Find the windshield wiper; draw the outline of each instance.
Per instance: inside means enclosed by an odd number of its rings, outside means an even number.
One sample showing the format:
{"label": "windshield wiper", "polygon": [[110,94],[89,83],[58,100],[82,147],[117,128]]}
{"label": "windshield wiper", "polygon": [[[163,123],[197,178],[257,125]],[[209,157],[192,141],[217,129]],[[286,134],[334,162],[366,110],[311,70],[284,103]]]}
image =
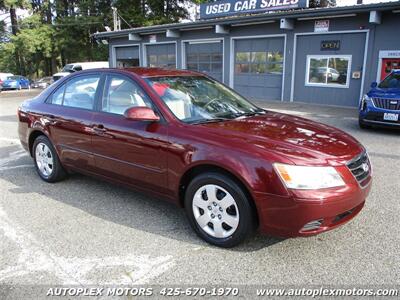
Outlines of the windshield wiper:
{"label": "windshield wiper", "polygon": [[188,123],[193,125],[202,124],[208,123],[221,122],[229,120],[232,120],[228,118],[214,118],[212,119],[204,119],[192,121],[188,122]]}
{"label": "windshield wiper", "polygon": [[259,110],[254,112],[240,113],[234,113],[228,116],[231,118],[234,119],[241,117],[245,117],[257,115],[263,114],[267,113],[263,110]]}

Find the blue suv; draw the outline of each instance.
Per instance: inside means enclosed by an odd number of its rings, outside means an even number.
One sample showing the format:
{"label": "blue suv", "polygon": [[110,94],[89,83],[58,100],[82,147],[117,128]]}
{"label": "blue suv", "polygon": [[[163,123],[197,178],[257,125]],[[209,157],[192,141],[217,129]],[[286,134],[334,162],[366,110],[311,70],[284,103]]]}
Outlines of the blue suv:
{"label": "blue suv", "polygon": [[380,83],[373,82],[371,85],[371,90],[365,95],[363,97],[360,103],[359,110],[359,124],[361,128],[368,128],[374,125],[382,125],[400,128],[400,70],[394,70]]}

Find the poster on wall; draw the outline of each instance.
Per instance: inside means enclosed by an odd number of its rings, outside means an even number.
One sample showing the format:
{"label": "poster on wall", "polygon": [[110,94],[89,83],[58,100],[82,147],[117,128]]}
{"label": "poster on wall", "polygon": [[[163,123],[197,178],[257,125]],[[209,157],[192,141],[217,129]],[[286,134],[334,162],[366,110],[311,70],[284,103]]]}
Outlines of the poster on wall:
{"label": "poster on wall", "polygon": [[213,18],[230,16],[239,14],[260,13],[276,10],[285,10],[301,8],[308,8],[308,0],[221,0],[212,2],[200,4],[200,19],[208,19]]}
{"label": "poster on wall", "polygon": [[314,26],[314,32],[328,32],[329,30],[329,20],[316,20]]}

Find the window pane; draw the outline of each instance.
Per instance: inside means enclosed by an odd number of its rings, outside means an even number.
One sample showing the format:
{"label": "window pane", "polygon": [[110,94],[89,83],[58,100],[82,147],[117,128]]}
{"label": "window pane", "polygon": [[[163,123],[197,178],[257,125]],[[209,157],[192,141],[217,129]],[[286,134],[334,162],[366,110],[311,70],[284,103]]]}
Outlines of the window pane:
{"label": "window pane", "polygon": [[267,59],[267,53],[265,52],[253,52],[252,55],[252,62],[257,63],[265,63]]}
{"label": "window pane", "polygon": [[324,58],[318,59],[320,58],[311,58],[310,60],[309,67],[310,65],[309,74],[309,80],[308,78],[309,83],[326,83],[326,75],[327,69],[328,59]]}
{"label": "window pane", "polygon": [[151,102],[147,96],[137,84],[129,79],[125,79],[124,77],[115,76],[113,77],[108,77],[106,85],[106,92],[103,98],[102,103],[102,111],[107,112],[123,115],[127,108],[133,107],[142,106],[152,107]]}
{"label": "window pane", "polygon": [[211,61],[211,55],[206,53],[202,53],[200,54],[199,55],[199,62],[207,63]]}
{"label": "window pane", "polygon": [[346,58],[330,58],[329,61],[329,66],[327,74],[328,80],[328,84],[337,84],[346,85],[347,81],[347,75],[349,64],[349,60]]}
{"label": "window pane", "polygon": [[250,62],[250,52],[237,52],[236,55],[236,62]]}
{"label": "window pane", "polygon": [[157,56],[155,55],[149,55],[149,60],[150,64],[156,64],[157,60]]}
{"label": "window pane", "polygon": [[63,105],[66,106],[80,108],[89,109],[93,109],[94,101],[97,88],[99,82],[100,76],[83,76],[75,79],[68,83],[65,90],[64,100]]}
{"label": "window pane", "polygon": [[238,73],[249,73],[249,64],[236,64],[235,67],[235,72]]}
{"label": "window pane", "polygon": [[279,51],[274,51],[272,52],[268,52],[268,61],[271,62],[283,62],[283,53]]}
{"label": "window pane", "polygon": [[251,67],[251,72],[254,73],[260,74],[265,73],[266,73],[266,64],[264,63],[261,63],[257,64],[252,64]]}
{"label": "window pane", "polygon": [[283,72],[283,64],[281,63],[269,63],[265,66],[267,66],[267,71],[268,73],[277,74],[282,74]]}
{"label": "window pane", "polygon": [[51,103],[54,104],[58,105],[62,105],[63,98],[65,87],[65,85],[61,86],[63,87],[57,89],[53,94],[51,98]]}

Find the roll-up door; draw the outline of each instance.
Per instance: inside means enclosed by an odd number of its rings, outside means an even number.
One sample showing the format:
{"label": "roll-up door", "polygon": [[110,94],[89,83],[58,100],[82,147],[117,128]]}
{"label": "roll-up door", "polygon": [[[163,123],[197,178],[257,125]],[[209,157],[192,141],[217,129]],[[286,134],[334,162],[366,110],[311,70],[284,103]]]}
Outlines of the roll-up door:
{"label": "roll-up door", "polygon": [[150,67],[174,68],[176,68],[176,46],[175,42],[170,44],[166,44],[148,45],[146,46],[147,62],[147,66]]}
{"label": "roll-up door", "polygon": [[216,79],[222,82],[223,78],[223,48],[222,41],[214,41],[210,42],[186,42],[185,48],[186,56],[186,69],[191,70],[203,72]]}
{"label": "roll-up door", "polygon": [[138,66],[140,65],[139,52],[139,46],[119,46],[115,48],[116,63],[116,67],[118,68],[133,67]]}
{"label": "roll-up door", "polygon": [[283,63],[284,59],[284,38],[279,37],[273,38],[236,39],[234,43],[234,89],[243,95],[255,100],[281,100],[282,90]]}

